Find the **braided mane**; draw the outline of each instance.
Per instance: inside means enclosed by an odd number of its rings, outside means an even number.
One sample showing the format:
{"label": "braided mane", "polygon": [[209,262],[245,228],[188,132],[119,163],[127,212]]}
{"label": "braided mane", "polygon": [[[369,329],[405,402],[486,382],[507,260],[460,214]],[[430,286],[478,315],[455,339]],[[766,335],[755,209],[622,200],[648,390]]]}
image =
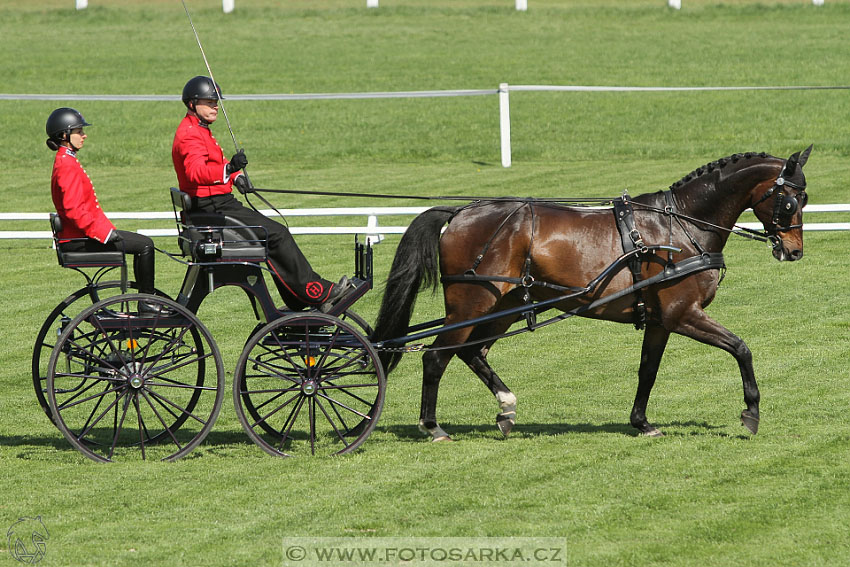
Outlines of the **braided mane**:
{"label": "braided mane", "polygon": [[689,182],[723,167],[730,163],[736,163],[742,159],[765,158],[770,156],[763,152],[758,153],[750,152],[739,153],[728,156],[709,163],[696,169],[671,185],[670,188],[673,189],[681,186]]}

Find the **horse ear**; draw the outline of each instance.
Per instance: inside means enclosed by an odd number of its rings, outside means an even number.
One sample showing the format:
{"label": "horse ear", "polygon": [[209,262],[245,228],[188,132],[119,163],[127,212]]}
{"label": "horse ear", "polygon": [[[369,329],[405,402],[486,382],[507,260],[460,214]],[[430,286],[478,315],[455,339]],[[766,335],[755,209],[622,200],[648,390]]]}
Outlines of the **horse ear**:
{"label": "horse ear", "polygon": [[801,168],[805,165],[813,148],[813,144],[812,144],[802,152],[799,156],[798,163]]}
{"label": "horse ear", "polygon": [[800,152],[796,152],[787,159],[785,164],[783,168],[784,174],[788,176],[792,175],[796,170],[798,165],[798,161],[800,157]]}

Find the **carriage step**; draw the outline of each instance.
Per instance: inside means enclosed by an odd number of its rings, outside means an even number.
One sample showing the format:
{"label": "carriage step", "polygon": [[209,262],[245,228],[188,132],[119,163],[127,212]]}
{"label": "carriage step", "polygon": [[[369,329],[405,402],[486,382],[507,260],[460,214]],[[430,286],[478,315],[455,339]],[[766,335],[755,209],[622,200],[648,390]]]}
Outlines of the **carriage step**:
{"label": "carriage step", "polygon": [[338,316],[342,314],[371,289],[372,285],[371,281],[357,278],[353,278],[349,281],[354,284],[354,288],[350,291],[341,299],[330,307],[325,313],[334,316]]}
{"label": "carriage step", "polygon": [[109,330],[132,328],[179,328],[192,326],[192,322],[183,316],[177,315],[166,317],[160,317],[149,315],[140,315],[134,312],[123,313],[121,312],[112,312],[107,315],[100,313],[94,314],[88,319],[92,324]]}

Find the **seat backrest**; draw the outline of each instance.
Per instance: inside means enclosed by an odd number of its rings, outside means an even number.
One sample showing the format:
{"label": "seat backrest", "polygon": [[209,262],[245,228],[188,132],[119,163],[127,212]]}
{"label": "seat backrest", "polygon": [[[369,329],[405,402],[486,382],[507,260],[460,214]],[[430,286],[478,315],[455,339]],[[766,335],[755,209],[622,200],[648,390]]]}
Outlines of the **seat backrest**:
{"label": "seat backrest", "polygon": [[58,236],[62,229],[62,224],[61,217],[56,213],[50,213],[50,221],[51,229],[53,234],[54,240],[58,240]]}
{"label": "seat backrest", "polygon": [[189,195],[177,188],[173,187],[170,190],[172,203],[176,215],[179,215],[179,220],[186,222],[188,211],[191,207],[191,199]]}

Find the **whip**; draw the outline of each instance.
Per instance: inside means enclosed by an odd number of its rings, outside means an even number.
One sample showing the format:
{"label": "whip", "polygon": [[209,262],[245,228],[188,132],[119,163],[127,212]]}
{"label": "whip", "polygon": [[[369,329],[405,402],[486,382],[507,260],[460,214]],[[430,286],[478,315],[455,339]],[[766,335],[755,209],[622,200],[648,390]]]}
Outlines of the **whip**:
{"label": "whip", "polygon": [[219,86],[214,77],[198,33],[195,27],[187,6],[185,0],[181,0],[183,6],[202,56],[206,68],[210,78],[213,82],[219,101],[218,105],[221,109],[237,153],[240,149],[234,134],[230,121],[223,103],[223,96],[220,90]]}
{"label": "whip", "polygon": [[[238,144],[225,107],[223,103],[223,96],[213,74],[203,47],[198,33],[193,22],[187,6],[185,0],[180,0],[183,6],[202,56],[205,66],[212,81],[216,92],[218,96],[218,106],[220,107],[236,151],[239,152],[241,149]],[[242,172],[248,182],[249,188],[251,185],[250,178],[248,177],[247,168],[243,166]]]}

